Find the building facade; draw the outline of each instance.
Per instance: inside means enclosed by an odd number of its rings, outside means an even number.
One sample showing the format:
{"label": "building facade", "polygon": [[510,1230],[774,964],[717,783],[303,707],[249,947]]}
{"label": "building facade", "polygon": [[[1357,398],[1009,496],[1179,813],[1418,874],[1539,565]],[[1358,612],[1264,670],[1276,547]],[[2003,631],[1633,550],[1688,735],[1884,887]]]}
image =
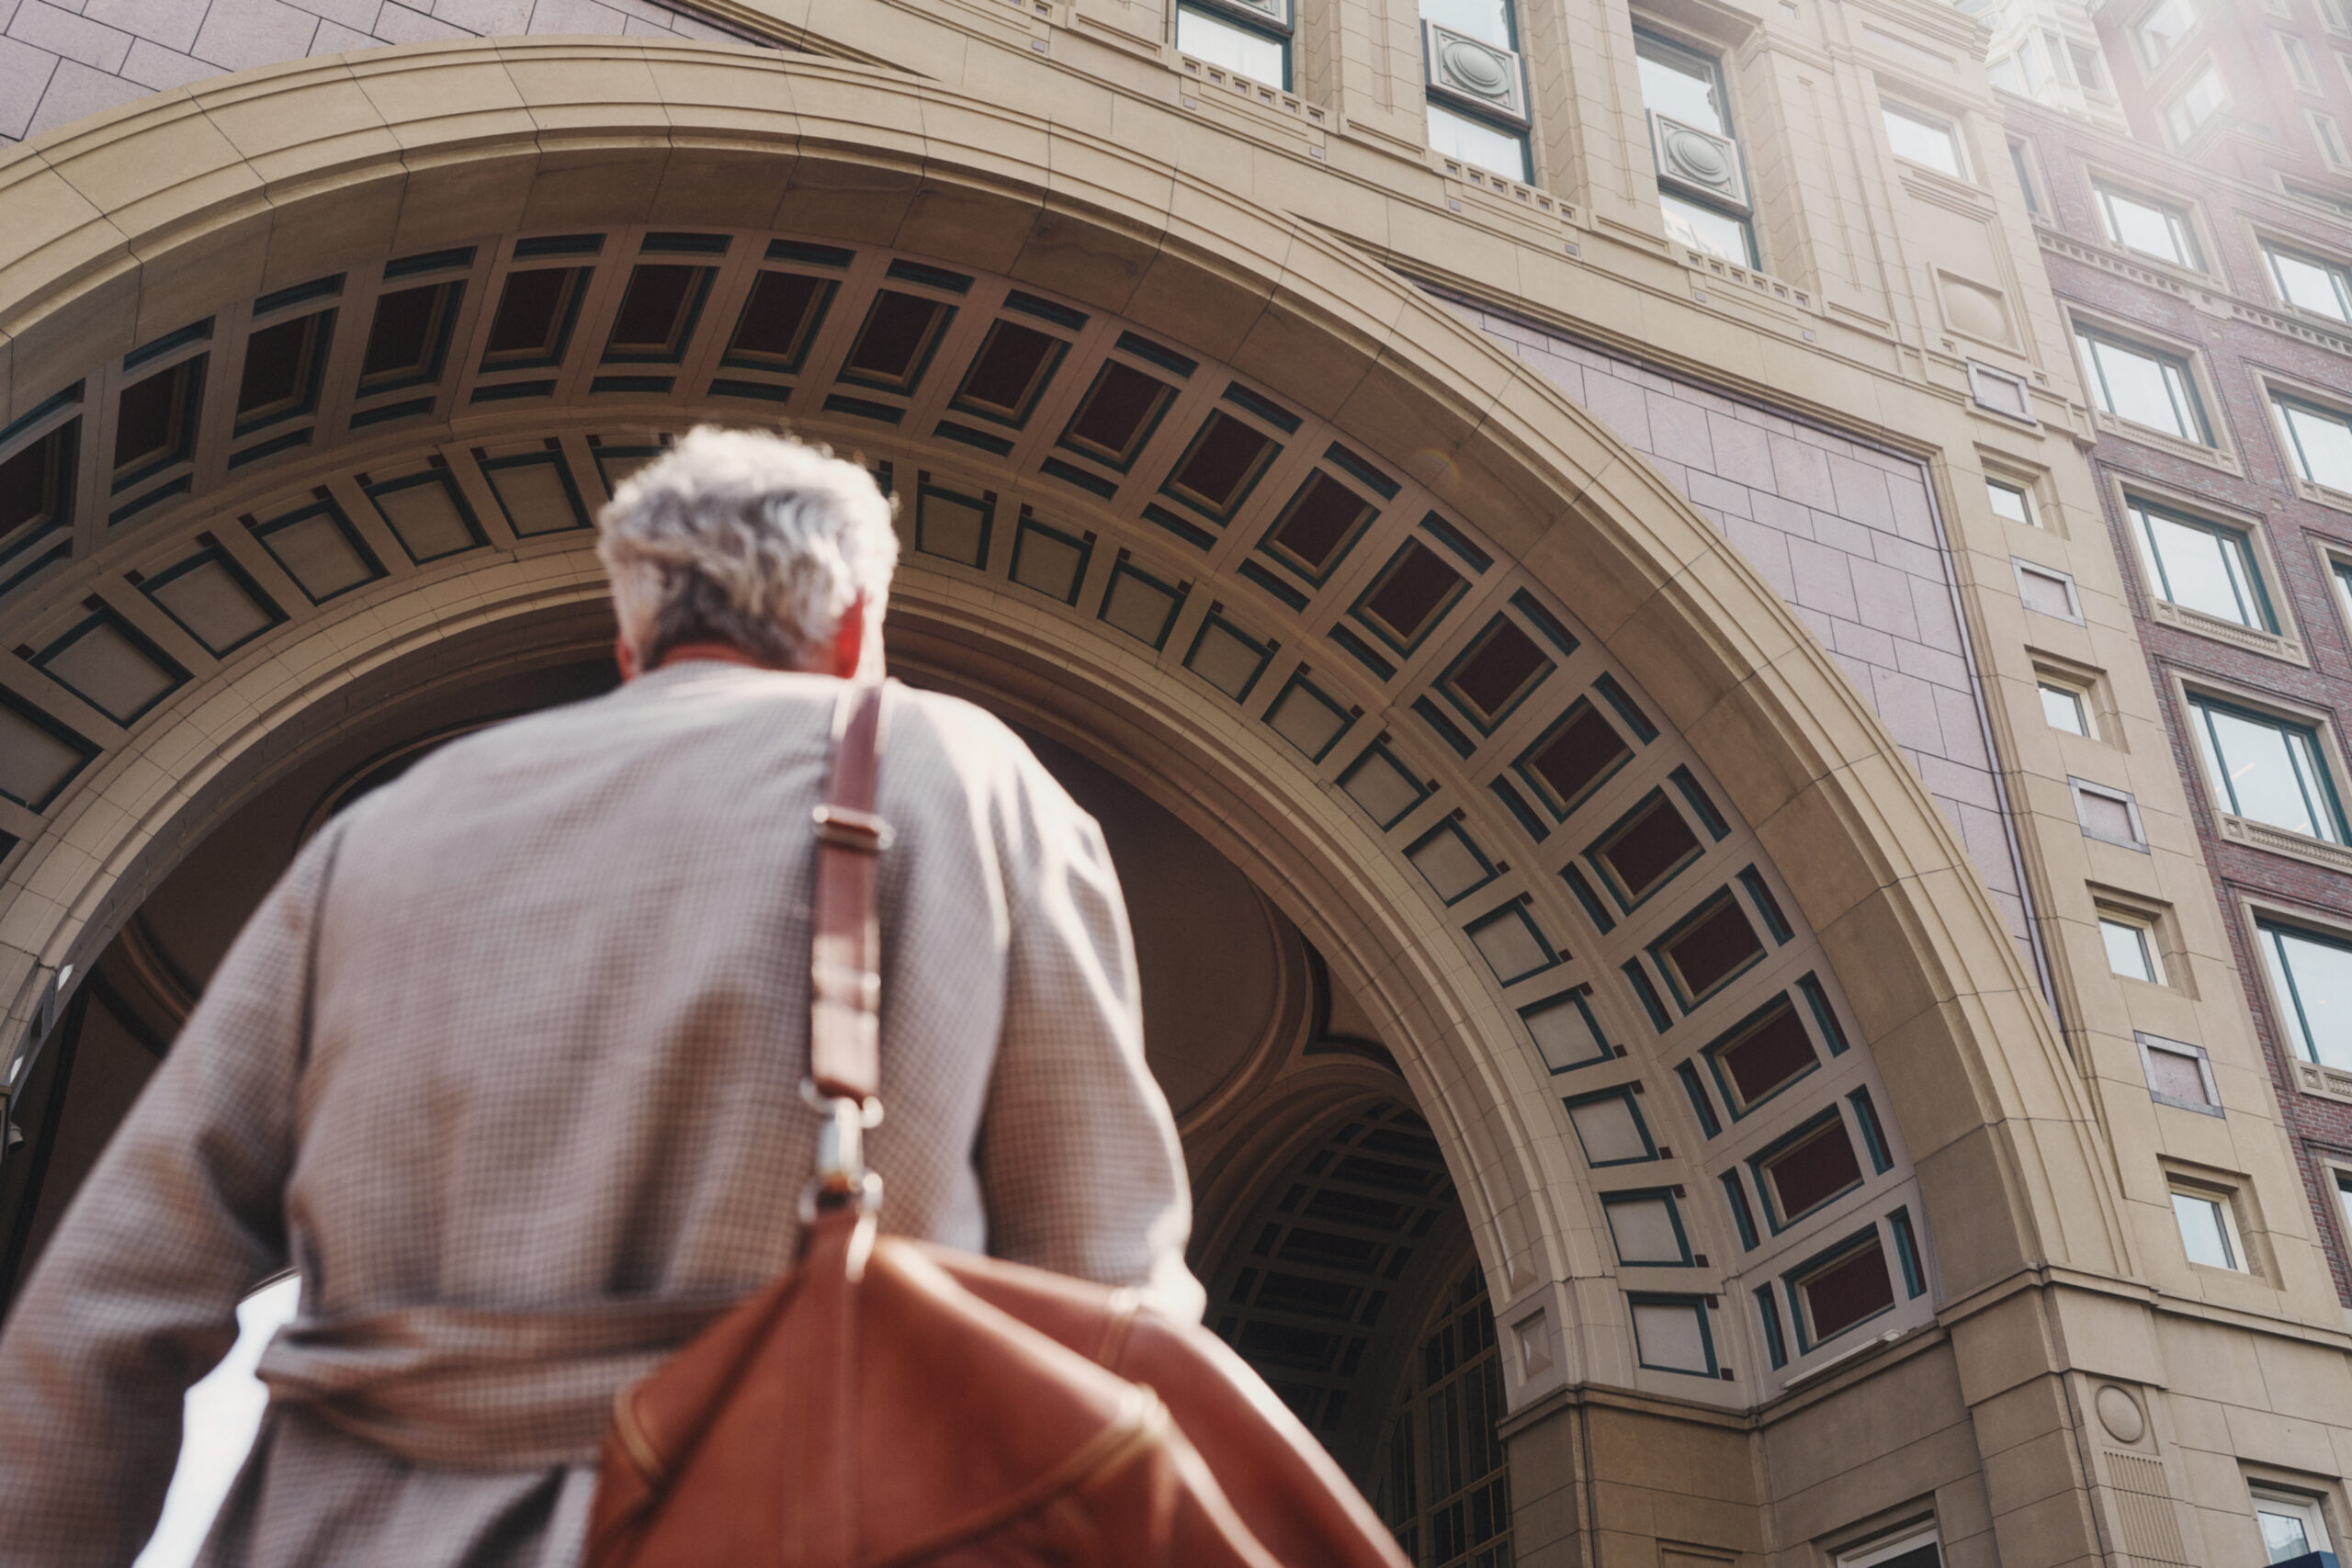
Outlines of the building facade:
{"label": "building facade", "polygon": [[[860,456],[897,499],[905,555],[888,631],[897,671],[1003,713],[1107,825],[1136,917],[1153,1059],[1186,1137],[1211,1320],[1351,1471],[1421,1564],[2261,1563],[2290,1507],[2317,1548],[2345,1521],[2352,1378],[2333,1212],[2308,1192],[2324,1111],[2270,1039],[2233,855],[2278,857],[2255,810],[2215,818],[2182,714],[2254,724],[2322,706],[2324,560],[2261,558],[2281,618],[2222,637],[2202,598],[2150,610],[2109,459],[2122,416],[2098,350],[2225,319],[2175,290],[2078,301],[2049,152],[2018,127],[2143,147],[2132,84],[2048,110],[1996,92],[2019,25],[1918,0],[970,0],[773,3],[18,0],[5,30],[0,326],[0,980],[11,1040],[1,1268],[19,1278],[243,916],[311,829],[443,739],[610,682],[590,517],[623,477],[700,420],[786,427]],[[2132,497],[2246,537],[2262,480],[2212,516],[2214,459],[2186,440],[2132,456]],[[2274,352],[2280,394],[2330,408],[2322,326]],[[2325,936],[2335,845],[2309,833],[2290,924]],[[2177,199],[2181,169],[2145,151],[2129,166],[2148,199]],[[2326,273],[2325,220],[2305,206],[2298,253]],[[2047,29],[2088,49],[2111,18]]]}

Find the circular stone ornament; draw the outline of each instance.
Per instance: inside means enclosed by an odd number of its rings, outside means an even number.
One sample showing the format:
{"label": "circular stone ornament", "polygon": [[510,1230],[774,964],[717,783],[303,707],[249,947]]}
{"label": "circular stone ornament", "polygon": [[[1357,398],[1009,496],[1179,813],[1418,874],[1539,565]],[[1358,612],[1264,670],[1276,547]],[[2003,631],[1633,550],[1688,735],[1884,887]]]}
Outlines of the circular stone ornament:
{"label": "circular stone ornament", "polygon": [[1441,55],[1449,74],[1464,88],[1484,97],[1503,101],[1509,97],[1510,82],[1507,63],[1492,51],[1473,41],[1454,38],[1445,44]]}
{"label": "circular stone ornament", "polygon": [[1678,129],[1668,132],[1666,139],[1667,150],[1679,169],[1693,180],[1711,186],[1722,186],[1728,180],[1730,165],[1723,149],[1715,142],[1694,132]]}
{"label": "circular stone ornament", "polygon": [[2101,1425],[2119,1442],[2129,1445],[2137,1443],[2145,1433],[2145,1418],[2137,1402],[2122,1388],[2110,1384],[2100,1388],[2095,1396],[2094,1406]]}

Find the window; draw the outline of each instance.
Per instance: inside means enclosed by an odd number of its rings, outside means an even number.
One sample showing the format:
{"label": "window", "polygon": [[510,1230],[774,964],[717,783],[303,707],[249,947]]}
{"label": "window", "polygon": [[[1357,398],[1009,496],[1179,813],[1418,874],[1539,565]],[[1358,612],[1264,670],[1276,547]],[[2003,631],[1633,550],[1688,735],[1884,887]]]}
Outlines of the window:
{"label": "window", "polygon": [[2009,521],[2039,526],[2030,494],[2026,489],[2018,485],[1988,478],[1986,483],[1988,501],[1995,514]]}
{"label": "window", "polygon": [[2347,1236],[2352,1236],[2352,1173],[2342,1169],[2333,1171],[2334,1186],[2338,1201],[2339,1216]]}
{"label": "window", "polygon": [[2187,359],[2116,339],[2078,325],[2075,333],[2086,365],[2086,378],[2095,402],[2106,413],[2200,446],[2212,444]]}
{"label": "window", "polygon": [[2352,283],[2348,283],[2344,267],[2265,243],[2263,249],[2279,298],[2284,303],[2342,321],[2352,321]]}
{"label": "window", "polygon": [[2108,81],[2102,54],[2096,44],[2070,42],[2067,48],[2079,85],[2095,93],[2108,90]]}
{"label": "window", "polygon": [[1838,1554],[1837,1561],[1838,1568],[1941,1568],[1943,1561],[1939,1552],[1939,1539],[1934,1528],[1906,1528],[1892,1539],[1883,1538],[1868,1545]]}
{"label": "window", "polygon": [[1234,73],[1286,90],[1290,85],[1288,39],[1222,14],[1190,5],[1177,6],[1176,44],[1179,51]]}
{"label": "window", "polygon": [[2045,680],[2039,683],[2039,692],[2046,720],[2050,727],[2080,736],[2091,736],[2092,730],[2083,694],[2072,688]]}
{"label": "window", "polygon": [[1895,155],[1956,178],[1965,177],[1957,131],[1951,123],[1921,111],[1899,107],[1883,104],[1883,118],[1889,141]]}
{"label": "window", "polygon": [[1530,151],[1526,134],[1526,88],[1523,70],[1515,48],[1515,22],[1510,0],[1422,0],[1419,9],[1430,84],[1427,119],[1430,146],[1440,153],[1521,182],[1531,178]]}
{"label": "window", "polygon": [[2277,1563],[2332,1550],[2319,1497],[2311,1495],[2258,1485],[2249,1487],[2256,1522],[2260,1529],[2267,1563]]}
{"label": "window", "polygon": [[2337,122],[2332,116],[2311,111],[2308,116],[2324,158],[2330,165],[2340,169],[2346,167],[2348,162],[2344,137]]}
{"label": "window", "polygon": [[2165,110],[2166,125],[2176,142],[2186,142],[2217,112],[2225,101],[2225,93],[2217,69],[2209,62]]}
{"label": "window", "polygon": [[2126,504],[2153,592],[2163,601],[2238,625],[2274,633],[2278,630],[2246,535],[2234,528],[2157,508],[2135,499]]}
{"label": "window", "polygon": [[2352,563],[2330,558],[2331,575],[2337,586],[2338,591],[2344,597],[2347,617],[2352,617]]}
{"label": "window", "polygon": [[2151,928],[2146,923],[2117,914],[2102,911],[2098,919],[2111,974],[2158,985],[2165,983]]}
{"label": "window", "polygon": [[2030,171],[2027,150],[2023,141],[2010,141],[2008,145],[2013,169],[2028,211],[2039,215],[2041,209],[2034,181]]}
{"label": "window", "polygon": [[2028,85],[2020,68],[2018,56],[2006,56],[1988,62],[1986,68],[1987,81],[1996,88],[2020,95],[2029,95],[2031,89]]}
{"label": "window", "polygon": [[2318,0],[2317,7],[2324,26],[2329,32],[2341,33],[2347,31],[2346,15],[2342,0]]}
{"label": "window", "polygon": [[2108,238],[2115,243],[2188,268],[2199,268],[2199,256],[2187,216],[2178,209],[2098,184],[2094,192]]}
{"label": "window", "polygon": [[1646,33],[1635,33],[1637,72],[1649,120],[1665,228],[1671,238],[1702,254],[1745,266],[1759,265],[1745,186],[1745,175],[1719,61]]}
{"label": "window", "polygon": [[2258,923],[2259,940],[2292,1045],[2302,1059],[2323,1066],[2352,1069],[2352,945],[2301,928],[2267,921]]}
{"label": "window", "polygon": [[2287,432],[2290,454],[2300,476],[2310,483],[2352,494],[2352,423],[2345,415],[2287,397],[2274,396],[2273,401]]}
{"label": "window", "polygon": [[2320,90],[2320,83],[2315,64],[2302,39],[2293,34],[2273,33],[2297,86],[2302,91],[2314,93]]}
{"label": "window", "polygon": [[2149,66],[2153,68],[2169,59],[2195,29],[2195,16],[2188,0],[2161,0],[2143,17],[2134,32]]}
{"label": "window", "polygon": [[2190,704],[2218,806],[2229,814],[2333,843],[2344,844],[2347,838],[2335,787],[2323,763],[2315,729],[2200,696],[2192,696]]}
{"label": "window", "polygon": [[2198,1190],[2174,1186],[2170,1197],[2184,1247],[2189,1262],[2233,1271],[2246,1271],[2227,1199]]}

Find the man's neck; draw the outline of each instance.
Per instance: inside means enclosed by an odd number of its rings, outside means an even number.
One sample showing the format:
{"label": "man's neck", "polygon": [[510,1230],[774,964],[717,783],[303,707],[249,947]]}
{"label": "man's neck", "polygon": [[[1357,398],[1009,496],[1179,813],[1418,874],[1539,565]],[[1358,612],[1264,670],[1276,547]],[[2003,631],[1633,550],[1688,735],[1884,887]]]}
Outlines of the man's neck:
{"label": "man's neck", "polygon": [[679,644],[666,649],[654,668],[660,669],[688,660],[709,660],[763,669],[771,668],[738,647],[722,641],[710,640]]}

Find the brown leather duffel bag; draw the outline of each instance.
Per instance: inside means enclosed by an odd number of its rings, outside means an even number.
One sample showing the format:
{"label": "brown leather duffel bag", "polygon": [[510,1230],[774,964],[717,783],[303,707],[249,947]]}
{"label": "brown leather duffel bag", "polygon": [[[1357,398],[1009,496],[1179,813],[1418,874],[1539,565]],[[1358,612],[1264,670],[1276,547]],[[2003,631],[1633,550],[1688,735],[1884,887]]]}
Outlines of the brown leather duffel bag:
{"label": "brown leather duffel bag", "polygon": [[862,1167],[862,1132],[877,1118],[878,954],[875,866],[890,831],[873,813],[884,687],[862,684],[844,693],[826,807],[819,808],[809,1093],[830,1116],[804,1216],[804,1249],[798,1265],[621,1395],[605,1442],[585,1568],[857,1568],[930,1563],[945,1568],[1408,1568],[1375,1516],[1312,1438],[1241,1360],[1203,1327],[1161,1318],[1127,1292],[876,1233],[880,1181]]}

